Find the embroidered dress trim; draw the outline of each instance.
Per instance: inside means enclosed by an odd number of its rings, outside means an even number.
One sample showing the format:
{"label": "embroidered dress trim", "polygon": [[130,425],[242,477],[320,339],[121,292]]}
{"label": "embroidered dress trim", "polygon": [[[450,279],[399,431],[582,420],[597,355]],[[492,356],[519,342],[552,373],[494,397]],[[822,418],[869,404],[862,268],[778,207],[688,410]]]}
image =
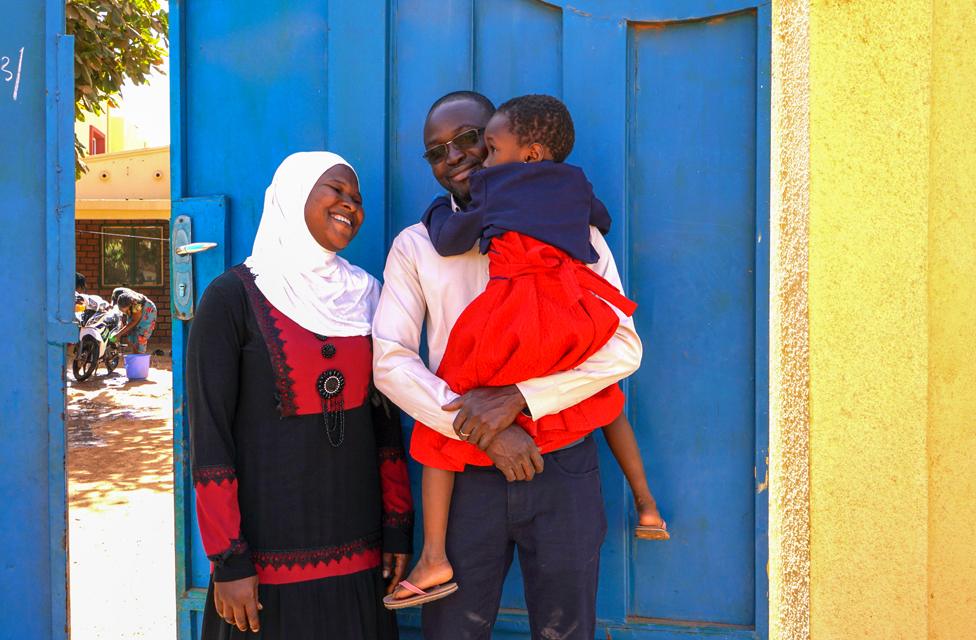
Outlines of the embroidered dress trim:
{"label": "embroidered dress trim", "polygon": [[248,550],[248,544],[243,540],[235,539],[230,541],[230,546],[225,550],[219,554],[208,556],[209,560],[213,561],[216,566],[220,567],[232,556],[242,554]]}
{"label": "embroidered dress trim", "polygon": [[388,512],[383,514],[383,526],[389,528],[404,529],[413,527],[414,515],[412,512],[401,513],[393,512]]}
{"label": "embroidered dress trim", "polygon": [[401,460],[405,460],[405,453],[402,448],[392,447],[380,447],[378,450],[378,459],[382,462],[396,462]]}
{"label": "embroidered dress trim", "polygon": [[381,535],[376,533],[345,544],[309,549],[252,551],[251,558],[257,564],[265,566],[272,566],[276,568],[313,565],[320,563],[329,563],[351,558],[379,548],[381,543]]}
{"label": "embroidered dress trim", "polygon": [[265,341],[275,375],[275,382],[280,400],[279,413],[284,416],[292,416],[296,414],[295,392],[292,388],[291,368],[286,361],[283,340],[271,314],[271,305],[257,287],[254,276],[244,264],[239,264],[231,269],[242,281],[253,308],[255,316]]}
{"label": "embroidered dress trim", "polygon": [[193,480],[195,484],[205,484],[213,482],[219,484],[224,481],[232,481],[236,480],[236,473],[234,468],[230,466],[217,465],[197,468],[193,472]]}

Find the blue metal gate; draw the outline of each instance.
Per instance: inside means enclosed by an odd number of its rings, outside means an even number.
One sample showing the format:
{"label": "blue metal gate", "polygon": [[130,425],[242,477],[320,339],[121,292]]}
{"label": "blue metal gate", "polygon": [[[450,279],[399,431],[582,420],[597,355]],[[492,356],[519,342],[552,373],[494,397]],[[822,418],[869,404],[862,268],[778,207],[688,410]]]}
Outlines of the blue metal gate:
{"label": "blue metal gate", "polygon": [[[247,257],[260,214],[264,189],[279,161],[293,150],[333,149],[347,157],[361,174],[367,221],[346,257],[380,276],[391,237],[416,220],[438,189],[420,155],[422,121],[431,102],[448,91],[471,87],[498,101],[523,93],[544,92],[563,97],[577,124],[577,144],[570,161],[583,166],[616,220],[609,240],[630,294],[641,304],[636,320],[646,348],[644,366],[627,382],[630,409],[655,492],[674,534],[669,543],[635,541],[629,494],[620,472],[605,449],[602,468],[610,530],[603,551],[599,599],[600,637],[665,639],[701,635],[719,638],[767,637],[766,522],[767,363],[769,78],[770,8],[753,0],[449,0],[297,0],[288,4],[177,0],[172,3],[174,215],[191,215],[195,240],[226,239],[223,253],[196,257],[196,292],[226,267]],[[181,370],[176,364],[178,574],[181,638],[196,637],[209,568],[196,533],[188,471]],[[519,574],[512,571],[495,637],[528,637]],[[188,323],[174,327],[174,362],[180,363]],[[409,613],[400,617],[410,636],[419,616]]]}
{"label": "blue metal gate", "polygon": [[4,286],[0,318],[6,337],[4,347],[6,366],[0,368],[4,408],[0,423],[3,445],[0,449],[0,501],[5,512],[0,522],[0,615],[0,636],[12,638],[67,638],[67,545],[64,459],[64,345],[77,335],[73,321],[74,224],[73,121],[73,39],[64,35],[64,1],[28,3],[5,3],[0,29],[0,214],[4,226],[0,238],[0,282]]}

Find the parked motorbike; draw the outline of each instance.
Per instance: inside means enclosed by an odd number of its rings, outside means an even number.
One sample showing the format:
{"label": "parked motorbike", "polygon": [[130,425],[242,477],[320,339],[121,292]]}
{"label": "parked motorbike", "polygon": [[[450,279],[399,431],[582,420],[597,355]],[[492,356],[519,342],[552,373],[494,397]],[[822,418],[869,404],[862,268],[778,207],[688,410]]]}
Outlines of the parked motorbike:
{"label": "parked motorbike", "polygon": [[[84,381],[91,377],[97,369],[99,361],[103,362],[108,372],[113,372],[118,366],[121,356],[118,334],[125,325],[123,315],[120,310],[97,296],[86,296],[76,294],[76,318],[80,324],[79,338],[72,363],[72,370],[76,381]],[[98,300],[83,300],[87,298],[98,298]]]}
{"label": "parked motorbike", "polygon": [[80,326],[84,326],[94,313],[108,310],[111,305],[108,301],[98,295],[75,292],[75,317],[76,323]]}

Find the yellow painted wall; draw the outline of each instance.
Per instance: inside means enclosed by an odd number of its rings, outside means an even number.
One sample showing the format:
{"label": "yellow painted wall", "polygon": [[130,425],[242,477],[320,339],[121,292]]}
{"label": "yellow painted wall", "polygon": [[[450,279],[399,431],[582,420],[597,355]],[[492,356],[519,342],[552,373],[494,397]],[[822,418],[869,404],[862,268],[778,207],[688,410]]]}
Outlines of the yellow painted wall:
{"label": "yellow painted wall", "polygon": [[102,154],[85,158],[89,170],[76,181],[75,215],[77,219],[132,220],[168,220],[170,216],[170,202],[169,147],[159,147],[139,150]]}
{"label": "yellow painted wall", "polygon": [[815,640],[944,638],[954,640],[976,638],[976,354],[976,157],[974,151],[976,88],[976,5],[970,0],[903,0],[897,3],[811,0],[809,38],[810,172],[809,283],[810,419],[810,637]]}
{"label": "yellow painted wall", "polygon": [[108,153],[86,158],[89,171],[76,181],[76,198],[81,199],[170,199],[169,147],[158,147],[132,151]]}
{"label": "yellow painted wall", "polygon": [[93,125],[106,135],[106,153],[114,153],[129,150],[146,148],[146,141],[137,128],[123,118],[114,114],[111,109],[106,109],[100,116],[86,113],[83,119],[75,122],[75,133],[88,153],[89,133],[89,126]]}
{"label": "yellow painted wall", "polygon": [[929,638],[936,640],[976,639],[976,109],[976,1],[936,0],[933,4],[933,50],[931,96],[931,181],[928,235],[929,365],[929,468],[928,540]]}

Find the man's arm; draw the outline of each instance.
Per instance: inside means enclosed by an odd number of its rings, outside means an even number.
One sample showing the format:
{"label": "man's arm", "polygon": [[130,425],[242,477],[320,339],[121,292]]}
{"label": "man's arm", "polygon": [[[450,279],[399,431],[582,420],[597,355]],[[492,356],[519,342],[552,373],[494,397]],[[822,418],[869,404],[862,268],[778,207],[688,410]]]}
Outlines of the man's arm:
{"label": "man's arm", "polygon": [[[385,282],[373,323],[374,379],[376,386],[392,401],[411,416],[448,437],[458,439],[452,426],[457,411],[442,408],[458,397],[445,382],[430,371],[419,356],[420,337],[427,308],[414,257],[408,244],[398,236],[391,248],[384,274]],[[513,417],[484,451],[508,480],[531,480],[534,474],[543,470],[543,461],[533,440],[521,427],[512,424]]]}
{"label": "man's arm", "polygon": [[458,439],[452,426],[455,412],[447,412],[441,407],[458,397],[447,384],[428,369],[419,355],[421,334],[427,308],[411,249],[399,235],[390,250],[384,272],[384,284],[373,322],[373,359],[374,381],[378,389],[394,403],[412,417],[448,437]]}
{"label": "man's arm", "polygon": [[[642,356],[642,343],[635,329],[633,320],[611,305],[620,319],[620,323],[613,337],[598,351],[578,367],[571,370],[521,382],[516,385],[521,392],[531,416],[536,419],[559,412],[577,404],[633,373],[639,368]],[[591,226],[591,243],[601,258],[592,267],[594,271],[620,290],[623,290],[619,274],[610,249],[600,232]]]}

